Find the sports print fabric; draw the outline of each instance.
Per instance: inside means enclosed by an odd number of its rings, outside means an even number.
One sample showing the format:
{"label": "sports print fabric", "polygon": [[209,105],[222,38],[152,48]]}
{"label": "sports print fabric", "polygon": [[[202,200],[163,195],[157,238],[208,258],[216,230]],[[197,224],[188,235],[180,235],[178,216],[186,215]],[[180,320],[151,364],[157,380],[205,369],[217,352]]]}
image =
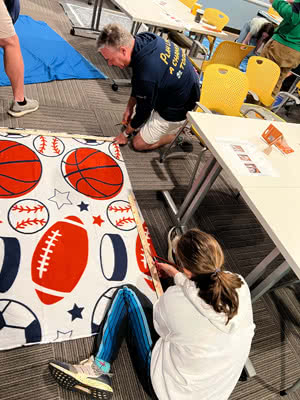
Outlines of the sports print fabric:
{"label": "sports print fabric", "polygon": [[[135,285],[153,302],[157,298],[128,199],[131,186],[119,146],[113,142],[31,135],[29,130],[21,130],[18,134],[0,133],[0,350],[36,343],[46,343],[85,337],[97,333],[107,305],[115,290],[120,284],[129,283]],[[151,248],[154,252],[145,222],[144,227]]]}

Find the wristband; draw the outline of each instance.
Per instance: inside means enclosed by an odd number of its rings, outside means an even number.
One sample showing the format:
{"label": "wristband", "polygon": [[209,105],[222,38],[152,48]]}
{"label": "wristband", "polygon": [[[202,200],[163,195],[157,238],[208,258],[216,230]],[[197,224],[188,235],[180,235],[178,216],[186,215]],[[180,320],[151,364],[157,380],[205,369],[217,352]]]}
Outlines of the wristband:
{"label": "wristband", "polygon": [[127,134],[125,130],[124,129],[123,134],[125,137],[126,138],[130,137],[131,135],[132,134]]}

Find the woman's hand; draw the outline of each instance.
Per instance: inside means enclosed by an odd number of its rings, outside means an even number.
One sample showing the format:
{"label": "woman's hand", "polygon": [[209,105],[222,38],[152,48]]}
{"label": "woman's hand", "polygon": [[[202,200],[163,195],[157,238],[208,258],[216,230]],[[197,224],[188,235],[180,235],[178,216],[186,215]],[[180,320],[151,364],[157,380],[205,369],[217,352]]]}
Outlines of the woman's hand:
{"label": "woman's hand", "polygon": [[165,263],[155,262],[156,267],[158,271],[158,274],[163,273],[167,274],[167,276],[173,277],[179,272],[176,268],[169,264]]}

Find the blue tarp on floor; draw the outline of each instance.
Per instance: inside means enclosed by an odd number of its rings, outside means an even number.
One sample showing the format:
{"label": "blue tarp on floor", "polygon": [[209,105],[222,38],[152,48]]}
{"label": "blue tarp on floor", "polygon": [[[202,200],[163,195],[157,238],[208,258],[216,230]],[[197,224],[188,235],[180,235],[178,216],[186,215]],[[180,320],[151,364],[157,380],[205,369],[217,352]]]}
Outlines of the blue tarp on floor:
{"label": "blue tarp on floor", "polygon": [[[46,82],[55,80],[76,79],[106,79],[106,76],[97,69],[87,60],[44,22],[40,21],[36,21],[29,16],[21,15],[15,25],[15,29],[20,41],[25,68],[25,75],[24,80],[26,84]],[[10,82],[4,70],[3,57],[0,57],[0,86],[9,86]],[[2,53],[4,49],[0,49]]]}

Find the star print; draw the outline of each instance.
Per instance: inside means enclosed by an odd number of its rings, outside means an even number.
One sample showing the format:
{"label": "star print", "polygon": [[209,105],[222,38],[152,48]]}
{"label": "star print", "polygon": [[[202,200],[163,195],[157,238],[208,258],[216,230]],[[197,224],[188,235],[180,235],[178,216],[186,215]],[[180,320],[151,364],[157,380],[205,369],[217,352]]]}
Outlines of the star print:
{"label": "star print", "polygon": [[77,205],[80,209],[80,212],[84,211],[88,211],[89,204],[87,204],[82,201],[81,202],[81,203]]}
{"label": "star print", "polygon": [[59,341],[64,340],[70,339],[72,336],[72,332],[73,332],[72,330],[65,332],[64,332],[57,330],[57,336],[54,340],[54,341],[59,340]]}
{"label": "star print", "polygon": [[48,200],[56,203],[56,204],[59,210],[63,205],[70,205],[73,203],[69,200],[69,196],[70,192],[60,192],[59,190],[55,189],[54,190],[54,196],[50,197]]}
{"label": "star print", "polygon": [[105,220],[102,220],[101,216],[96,216],[98,217],[93,216],[94,219],[93,224],[95,224],[99,225],[100,228],[102,224],[104,221]]}
{"label": "star print", "polygon": [[73,307],[73,309],[67,311],[72,315],[72,321],[76,319],[77,318],[81,319],[83,318],[81,314],[84,309],[84,307],[78,307],[76,303],[75,303]]}

